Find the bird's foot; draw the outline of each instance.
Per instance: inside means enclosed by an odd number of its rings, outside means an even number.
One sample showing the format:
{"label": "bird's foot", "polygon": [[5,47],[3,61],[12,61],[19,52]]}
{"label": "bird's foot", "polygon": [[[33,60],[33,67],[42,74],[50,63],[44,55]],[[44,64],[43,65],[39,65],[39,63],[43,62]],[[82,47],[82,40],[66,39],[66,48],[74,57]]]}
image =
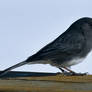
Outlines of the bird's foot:
{"label": "bird's foot", "polygon": [[71,74],[71,76],[81,76],[88,75],[88,73],[82,73],[70,72]]}
{"label": "bird's foot", "polygon": [[81,76],[88,75],[88,73],[80,73],[72,72],[68,72],[64,71],[63,73],[59,72],[56,74],[62,74],[68,76]]}

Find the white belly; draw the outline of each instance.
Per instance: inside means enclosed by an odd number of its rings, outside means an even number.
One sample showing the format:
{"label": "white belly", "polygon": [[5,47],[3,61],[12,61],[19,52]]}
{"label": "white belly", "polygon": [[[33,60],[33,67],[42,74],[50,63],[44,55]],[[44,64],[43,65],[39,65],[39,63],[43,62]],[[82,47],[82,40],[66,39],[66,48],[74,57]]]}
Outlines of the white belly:
{"label": "white belly", "polygon": [[70,61],[64,63],[64,66],[70,66],[75,65],[82,62],[85,58],[77,58],[75,59],[74,59]]}
{"label": "white belly", "polygon": [[[77,58],[70,61],[67,61],[63,63],[60,64],[62,65],[59,65],[53,62],[54,61],[46,60],[48,61],[42,60],[36,61],[28,63],[29,64],[51,64],[52,66],[56,66],[56,67],[60,66],[63,67],[61,66],[69,67],[73,65],[77,64],[83,61],[85,58],[79,58],[81,59]],[[58,61],[57,60],[57,62],[58,62]],[[61,62],[62,62],[62,61],[61,60]]]}

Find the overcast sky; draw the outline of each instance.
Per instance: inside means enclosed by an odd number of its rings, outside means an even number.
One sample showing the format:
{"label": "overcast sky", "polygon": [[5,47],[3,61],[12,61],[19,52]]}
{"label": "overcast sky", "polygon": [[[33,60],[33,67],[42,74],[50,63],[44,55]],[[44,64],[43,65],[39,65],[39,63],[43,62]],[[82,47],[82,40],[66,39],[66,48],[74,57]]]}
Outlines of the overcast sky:
{"label": "overcast sky", "polygon": [[[82,17],[92,17],[92,0],[0,0],[0,70],[2,70],[8,67],[24,60],[29,56],[35,53],[44,46],[48,43],[52,41],[67,29],[73,22]],[[59,72],[60,70],[56,68],[49,65],[40,65],[36,64],[38,65],[26,65],[19,68],[15,69],[14,70],[38,72]],[[90,53],[86,59],[81,63],[72,67],[72,71],[73,70],[77,72],[88,72],[92,74],[92,53]]]}

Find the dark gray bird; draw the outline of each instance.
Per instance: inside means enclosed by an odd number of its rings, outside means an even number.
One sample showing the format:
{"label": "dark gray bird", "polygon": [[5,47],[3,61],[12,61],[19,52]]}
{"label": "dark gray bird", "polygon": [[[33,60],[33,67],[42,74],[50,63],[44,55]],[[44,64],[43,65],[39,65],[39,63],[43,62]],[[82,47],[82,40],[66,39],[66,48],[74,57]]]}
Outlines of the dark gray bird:
{"label": "dark gray bird", "polygon": [[76,73],[68,68],[69,67],[73,65],[77,64],[83,61],[90,51],[91,51],[92,47],[92,18],[85,17],[83,18],[82,18],[74,22],[66,31],[53,41],[52,42],[48,44],[40,50],[35,54],[29,57],[24,61],[17,64],[8,68],[1,72],[0,76],[4,75],[5,74],[11,70],[26,64],[35,64],[39,63],[44,64],[51,64],[51,65],[56,67],[63,71],[64,72],[65,70],[73,74],[74,74]]}

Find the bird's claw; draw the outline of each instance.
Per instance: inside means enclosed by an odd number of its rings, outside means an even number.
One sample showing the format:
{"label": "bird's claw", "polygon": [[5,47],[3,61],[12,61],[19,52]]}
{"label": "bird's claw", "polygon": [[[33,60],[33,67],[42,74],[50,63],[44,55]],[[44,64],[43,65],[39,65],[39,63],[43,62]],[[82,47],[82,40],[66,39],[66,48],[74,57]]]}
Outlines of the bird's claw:
{"label": "bird's claw", "polygon": [[71,76],[81,76],[88,75],[88,73],[77,73],[73,72],[72,74],[71,72]]}
{"label": "bird's claw", "polygon": [[61,73],[59,72],[56,74],[62,74],[68,76],[81,76],[88,75],[88,73],[82,73],[70,72],[65,72]]}

